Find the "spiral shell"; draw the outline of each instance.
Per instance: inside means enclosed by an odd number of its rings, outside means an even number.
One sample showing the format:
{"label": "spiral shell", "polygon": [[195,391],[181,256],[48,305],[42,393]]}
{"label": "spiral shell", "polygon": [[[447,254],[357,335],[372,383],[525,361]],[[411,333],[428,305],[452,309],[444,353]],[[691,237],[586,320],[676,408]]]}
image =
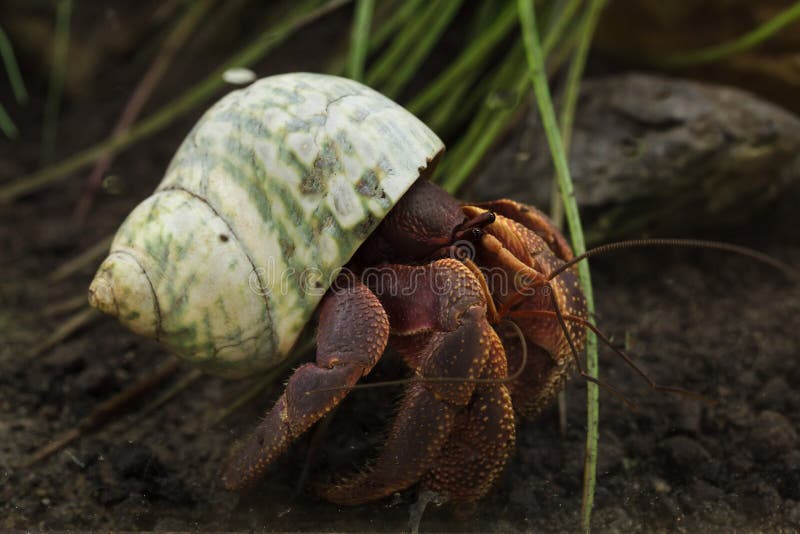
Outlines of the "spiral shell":
{"label": "spiral shell", "polygon": [[135,208],[121,226],[89,289],[90,304],[116,317],[136,333],[157,339],[173,352],[216,374],[239,376],[271,368],[285,359],[337,272],[444,147],[438,137],[412,114],[382,95],[354,81],[328,75],[295,73],[264,78],[241,90],[230,93],[208,110],[183,142],[156,191]]}

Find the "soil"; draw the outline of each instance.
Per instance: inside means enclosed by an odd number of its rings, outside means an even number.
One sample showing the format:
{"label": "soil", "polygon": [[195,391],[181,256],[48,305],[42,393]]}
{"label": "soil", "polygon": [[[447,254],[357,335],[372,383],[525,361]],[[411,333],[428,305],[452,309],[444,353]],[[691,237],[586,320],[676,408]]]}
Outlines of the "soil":
{"label": "soil", "polygon": [[[353,392],[321,431],[304,436],[250,490],[232,493],[220,487],[219,474],[231,442],[253,427],[281,391],[283,378],[217,424],[209,423],[221,408],[234,403],[257,380],[229,381],[203,375],[154,412],[140,418],[141,407],[192,372],[188,368],[106,426],[79,439],[46,460],[25,468],[22,463],[37,449],[74,426],[96,406],[169,358],[161,347],[127,332],[111,318],[99,317],[49,350],[32,357],[29,351],[83,307],[56,314],[57,305],[84,294],[95,264],[59,283],[47,281],[54,269],[113,231],[128,211],[153,188],[175,146],[192,121],[188,120],[119,157],[114,168],[128,187],[123,195],[102,197],[88,224],[76,231],[69,223],[82,175],[59,187],[3,207],[0,216],[0,520],[0,529],[75,529],[353,531],[404,531],[418,507],[416,487],[374,504],[350,508],[331,505],[315,497],[315,487],[356,468],[376,455],[401,392],[393,387]],[[593,526],[599,531],[668,531],[800,530],[800,344],[798,340],[800,290],[779,273],[747,259],[710,252],[644,250],[613,254],[592,262],[599,326],[628,349],[656,381],[698,392],[714,403],[654,391],[608,349],[601,351],[602,378],[637,403],[634,411],[606,392],[601,393],[600,460]],[[555,405],[534,420],[519,422],[516,451],[493,492],[474,506],[427,505],[419,530],[456,532],[572,531],[578,529],[585,430],[585,382],[574,378],[566,388],[567,427],[561,432]],[[745,232],[715,236],[756,247],[795,265],[800,265],[800,247],[795,230],[776,233],[776,220],[751,221]],[[60,149],[67,151],[105,133],[120,108],[111,105],[94,111],[108,120],[86,120],[79,110],[67,110],[62,129],[81,133]],[[20,143],[18,150],[2,150],[0,166],[13,176],[31,168],[37,145]],[[388,354],[369,379],[377,382],[402,375],[401,366]]]}
{"label": "soil", "polygon": [[[414,489],[373,505],[342,509],[315,498],[313,487],[374,457],[400,391],[389,389],[367,390],[352,395],[336,413],[311,451],[309,436],[302,438],[253,489],[236,494],[219,487],[219,471],[231,442],[254,425],[279,393],[281,382],[216,426],[208,425],[209,417],[236,399],[251,383],[203,377],[144,420],[131,412],[35,466],[19,466],[36,449],[75,424],[95,406],[167,358],[161,347],[128,333],[110,318],[101,318],[39,357],[27,356],[29,348],[53,331],[68,315],[48,316],[48,306],[85,291],[91,270],[55,286],[42,281],[64,258],[59,239],[48,241],[49,232],[69,215],[69,209],[48,204],[47,197],[16,204],[3,217],[3,240],[13,245],[2,266],[3,334],[0,350],[2,485],[0,492],[1,528],[228,529],[394,531],[406,529],[417,495]],[[800,410],[797,318],[800,314],[799,290],[769,268],[719,254],[640,251],[616,255],[593,262],[599,325],[619,343],[626,343],[655,380],[694,391],[718,402],[714,405],[654,391],[606,349],[602,358],[602,378],[636,401],[635,412],[610,395],[602,393],[600,468],[594,526],[600,530],[707,530],[800,528],[800,455],[797,432]],[[568,426],[561,434],[555,408],[518,426],[518,447],[495,491],[470,510],[429,506],[421,523],[422,531],[480,531],[573,530],[578,526],[585,428],[584,381],[574,379],[567,388]],[[800,246],[760,239],[759,247],[791,263],[800,264]],[[398,365],[388,356],[375,372],[373,381],[398,376]],[[129,201],[108,208],[108,227],[125,214]],[[306,484],[298,490],[298,480],[307,462],[311,466]]]}

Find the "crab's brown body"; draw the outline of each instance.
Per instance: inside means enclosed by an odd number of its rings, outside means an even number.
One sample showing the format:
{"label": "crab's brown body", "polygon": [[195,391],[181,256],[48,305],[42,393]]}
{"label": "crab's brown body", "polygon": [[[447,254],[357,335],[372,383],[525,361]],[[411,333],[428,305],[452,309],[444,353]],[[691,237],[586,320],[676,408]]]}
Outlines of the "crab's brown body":
{"label": "crab's brown body", "polygon": [[[234,489],[255,480],[292,442],[339,403],[362,376],[370,372],[390,342],[417,378],[408,385],[384,447],[374,466],[323,491],[323,497],[337,503],[356,504],[384,497],[419,482],[451,501],[471,501],[485,496],[499,475],[514,447],[516,415],[531,416],[548,403],[561,388],[573,360],[567,336],[554,313],[554,300],[565,317],[586,318],[584,298],[573,270],[567,270],[549,283],[546,276],[573,256],[563,237],[540,211],[506,199],[478,205],[463,205],[423,178],[398,203],[345,269],[322,300],[315,362],[299,367],[288,381],[285,391],[253,434],[235,449],[224,477],[226,486]],[[584,331],[568,320],[566,330],[579,351],[584,344]],[[525,340],[498,320],[510,317],[521,329]],[[465,259],[463,249],[475,252]]]}

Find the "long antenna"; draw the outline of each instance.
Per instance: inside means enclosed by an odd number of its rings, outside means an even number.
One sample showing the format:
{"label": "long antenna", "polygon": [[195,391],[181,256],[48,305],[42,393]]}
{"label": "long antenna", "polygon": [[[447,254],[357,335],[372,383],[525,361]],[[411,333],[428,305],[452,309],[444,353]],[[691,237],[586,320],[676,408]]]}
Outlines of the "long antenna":
{"label": "long antenna", "polygon": [[597,246],[577,256],[550,273],[548,281],[554,278],[577,263],[587,258],[612,251],[629,248],[650,247],[668,247],[695,248],[719,250],[729,252],[750,258],[779,270],[792,280],[800,281],[800,270],[765,253],[744,246],[721,242],[706,240],[671,238],[647,238],[621,241]]}

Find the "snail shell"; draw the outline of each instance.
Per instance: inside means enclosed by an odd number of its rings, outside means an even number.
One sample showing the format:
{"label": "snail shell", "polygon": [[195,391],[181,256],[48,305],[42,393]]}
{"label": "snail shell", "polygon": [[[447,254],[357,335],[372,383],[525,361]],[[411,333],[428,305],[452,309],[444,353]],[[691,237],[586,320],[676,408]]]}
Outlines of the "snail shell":
{"label": "snail shell", "polygon": [[91,305],[115,317],[136,333],[156,339],[173,352],[218,375],[240,376],[271,368],[285,359],[336,274],[404,193],[444,148],[439,138],[412,114],[382,95],[354,81],[328,75],[297,73],[266,77],[241,90],[230,93],[208,110],[183,142],[156,191],[135,208],[121,226],[88,291]]}

